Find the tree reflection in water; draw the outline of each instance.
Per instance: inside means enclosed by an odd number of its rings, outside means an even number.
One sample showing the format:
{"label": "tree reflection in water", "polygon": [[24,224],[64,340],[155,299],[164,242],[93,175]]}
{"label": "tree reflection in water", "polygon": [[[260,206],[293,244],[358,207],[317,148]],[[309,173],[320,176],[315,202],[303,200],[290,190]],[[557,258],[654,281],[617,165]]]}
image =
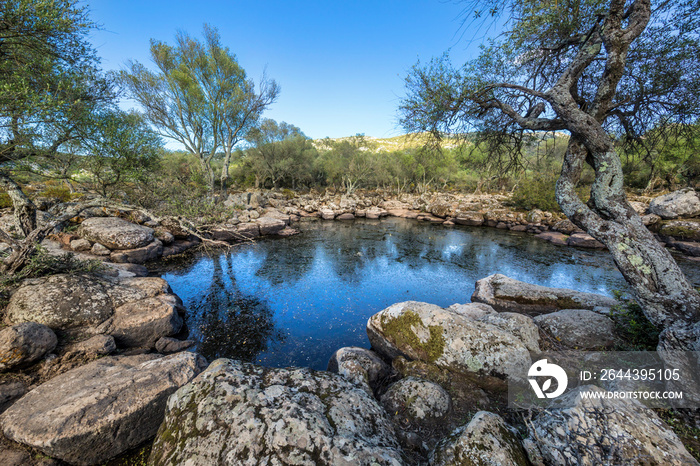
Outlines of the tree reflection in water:
{"label": "tree reflection in water", "polygon": [[[257,297],[244,295],[234,283],[226,283],[236,280],[230,269],[230,256],[223,255],[213,260],[213,275],[208,290],[199,298],[188,304],[190,318],[188,323],[198,338],[197,350],[210,361],[219,358],[231,358],[253,363],[259,354],[268,350],[269,344],[284,341],[284,334],[275,328],[273,311],[265,301]],[[224,271],[221,261],[226,262],[229,267]]]}

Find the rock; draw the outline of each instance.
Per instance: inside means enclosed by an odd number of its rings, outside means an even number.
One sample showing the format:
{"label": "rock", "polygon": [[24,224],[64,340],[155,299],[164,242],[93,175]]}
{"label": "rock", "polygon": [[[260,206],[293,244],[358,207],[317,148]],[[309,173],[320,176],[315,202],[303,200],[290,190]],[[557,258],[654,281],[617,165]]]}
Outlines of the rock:
{"label": "rock", "polygon": [[91,248],[91,253],[95,255],[102,256],[106,256],[111,254],[111,252],[108,248],[103,245],[99,243],[94,243]]}
{"label": "rock", "polygon": [[430,206],[429,212],[433,215],[440,218],[445,219],[448,215],[452,209],[452,207],[450,204],[438,202]]}
{"label": "rock", "polygon": [[576,232],[580,232],[580,229],[568,219],[564,219],[555,223],[552,227],[553,229],[566,235],[569,235]]}
{"label": "rock", "polygon": [[458,466],[463,465],[486,466],[529,466],[530,462],[526,452],[518,438],[517,432],[496,414],[479,410],[468,424],[457,429],[448,437],[439,443],[430,455],[430,466]]}
{"label": "rock", "polygon": [[297,464],[320,465],[353,464],[399,465],[403,463],[393,428],[383,409],[366,393],[340,375],[297,368],[283,369],[267,368],[231,360],[219,359],[189,384],[180,389],[168,399],[166,416],[155,440],[149,461],[150,465],[273,464]]}
{"label": "rock", "polygon": [[406,377],[391,385],[381,398],[381,403],[389,414],[402,418],[408,418],[414,421],[436,421],[442,419],[450,412],[452,404],[450,395],[438,384],[415,377]]}
{"label": "rock", "polygon": [[532,209],[534,210],[529,211],[526,217],[526,221],[529,223],[533,224],[537,224],[541,223],[544,218],[543,212],[541,210],[537,209]]}
{"label": "rock", "polygon": [[456,224],[471,226],[481,226],[484,222],[485,218],[483,213],[479,212],[467,211],[458,211],[454,220]]}
{"label": "rock", "polygon": [[688,255],[696,257],[700,257],[700,242],[687,242],[675,241],[669,244],[674,248]]}
{"label": "rock", "polygon": [[162,242],[156,239],[149,244],[140,248],[124,250],[112,251],[110,257],[111,261],[117,263],[129,263],[142,264],[148,261],[156,259],[162,255],[163,249]]}
{"label": "rock", "polygon": [[334,218],[337,220],[354,220],[355,218],[355,216],[351,213],[344,213]]}
{"label": "rock", "polygon": [[365,217],[369,219],[378,219],[382,217],[388,216],[388,212],[386,210],[376,207],[372,207],[368,209],[367,209],[365,213]]}
{"label": "rock", "polygon": [[[676,434],[650,409],[645,408],[637,400],[603,399],[580,398],[580,391],[603,392],[599,387],[585,386],[574,389],[554,402],[561,407],[551,407],[527,424],[533,442],[526,443],[530,458],[541,455],[545,464],[567,465],[592,464],[698,465],[697,461],[689,454]],[[530,451],[533,447],[539,451]]]}
{"label": "rock", "polygon": [[149,270],[145,266],[140,264],[124,263],[107,263],[108,266],[119,271],[123,271],[122,276],[131,277],[147,277],[149,274]]}
{"label": "rock", "polygon": [[175,240],[175,236],[169,231],[162,227],[155,229],[155,235],[156,239],[160,240],[164,245],[168,245],[172,244]]}
{"label": "rock", "polygon": [[642,216],[642,221],[644,225],[648,227],[650,226],[654,226],[660,222],[661,221],[661,217],[655,214],[648,214]]}
{"label": "rock", "polygon": [[175,338],[167,337],[161,337],[155,344],[155,349],[160,353],[165,354],[169,354],[178,352],[183,351],[195,345],[195,342],[192,340],[180,340]]}
{"label": "rock", "polygon": [[252,220],[256,220],[260,218],[260,213],[256,210],[250,210],[248,213],[250,219]]}
{"label": "rock", "polygon": [[110,335],[97,335],[89,339],[70,346],[66,351],[68,353],[89,354],[96,355],[107,355],[113,353],[117,348],[114,338]]}
{"label": "rock", "polygon": [[[17,381],[7,381],[9,382],[0,383],[0,413],[4,412],[4,411],[27,392],[25,385],[21,382]],[[1,454],[0,458],[2,458]]]}
{"label": "rock", "polygon": [[534,237],[544,240],[556,245],[565,246],[567,245],[568,236],[560,232],[549,231],[545,232],[539,234]]}
{"label": "rock", "polygon": [[689,241],[700,241],[700,220],[670,220],[672,221],[663,222],[658,232],[662,236],[667,237],[671,237],[675,239]]}
{"label": "rock", "polygon": [[57,344],[57,338],[54,332],[50,328],[45,325],[33,322],[26,322],[5,328],[0,331],[0,372],[29,364],[38,360],[55,348]]}
{"label": "rock", "polygon": [[180,220],[173,217],[165,217],[160,221],[161,226],[168,231],[173,235],[175,239],[185,240],[189,238],[190,234],[187,230],[182,227]]}
{"label": "rock", "polygon": [[174,255],[180,254],[193,247],[197,246],[199,243],[198,241],[180,240],[175,240],[171,245],[163,248],[162,257],[168,257]]}
{"label": "rock", "polygon": [[592,293],[577,292],[569,289],[553,288],[530,284],[513,279],[501,274],[494,274],[476,282],[476,288],[471,298],[472,302],[478,302],[491,305],[494,309],[500,312],[506,311],[534,315],[551,312],[563,309],[588,309],[604,314],[608,314],[611,307],[618,303],[612,298]]}
{"label": "rock", "polygon": [[300,233],[300,231],[296,229],[288,227],[286,227],[286,228],[278,232],[277,235],[281,237],[286,237],[293,236]]}
{"label": "rock", "polygon": [[607,247],[602,243],[598,241],[591,236],[585,233],[573,233],[567,240],[567,245],[570,246],[588,248],[603,249]]}
{"label": "rock", "polygon": [[10,439],[37,449],[48,455],[73,464],[84,465],[101,463],[131,448],[139,445],[154,435],[162,421],[168,396],[188,382],[203,369],[205,362],[198,354],[184,352],[169,356],[146,355],[102,358],[57,376],[28,393],[15,403],[0,416],[3,434]]}
{"label": "rock", "polygon": [[691,188],[687,188],[660,196],[652,200],[648,209],[649,213],[655,214],[665,219],[675,219],[681,217],[694,217],[700,215],[700,198],[696,192]]}
{"label": "rock", "polygon": [[335,212],[331,209],[327,208],[322,208],[319,212],[322,219],[327,220],[333,220],[336,216]]}
{"label": "rock", "polygon": [[112,317],[99,326],[98,332],[112,335],[118,344],[127,347],[143,347],[152,348],[160,338],[177,334],[183,325],[183,321],[179,311],[179,303],[174,295],[162,295],[128,303],[116,308]]}
{"label": "rock", "polygon": [[[22,450],[11,450],[0,450],[0,457],[3,461],[3,466],[26,466],[32,464],[32,458],[29,452]],[[38,463],[40,464],[36,466],[43,465],[43,463]]]}
{"label": "rock", "polygon": [[525,225],[513,225],[508,228],[512,231],[516,231],[523,232],[527,231],[527,228],[529,228]]}
{"label": "rock", "polygon": [[409,301],[395,304],[370,317],[367,324],[367,333],[373,348],[391,359],[401,356],[411,360],[415,359],[431,363],[439,367],[460,373],[473,373],[502,377],[525,373],[531,364],[529,352],[518,338],[490,324],[473,320],[431,304]]}
{"label": "rock", "polygon": [[98,324],[111,316],[113,309],[111,301],[103,282],[92,277],[59,274],[39,279],[25,280],[12,296],[6,310],[7,319],[10,323],[37,322],[48,326],[53,329],[66,329],[80,326]]}
{"label": "rock", "polygon": [[327,369],[328,371],[340,374],[372,395],[372,388],[376,387],[377,382],[388,376],[390,372],[390,367],[375,353],[367,349],[356,347],[345,347],[336,351],[330,358]]}
{"label": "rock", "polygon": [[134,224],[123,219],[114,217],[92,217],[83,221],[78,231],[80,236],[93,242],[98,242],[111,250],[134,249],[140,248],[150,243],[154,240],[154,232],[152,228]]}
{"label": "rock", "polygon": [[273,235],[278,233],[283,230],[286,226],[285,222],[281,220],[268,217],[262,217],[257,220],[259,226],[259,230],[261,235]]}
{"label": "rock", "polygon": [[248,222],[237,225],[236,234],[234,240],[239,241],[243,240],[250,239],[260,236],[260,231],[259,227],[257,223]]}
{"label": "rock", "polygon": [[90,251],[92,247],[92,244],[88,240],[81,238],[73,240],[70,243],[70,248],[74,251],[82,252],[89,251]]}
{"label": "rock", "polygon": [[578,349],[590,349],[604,347],[611,347],[614,343],[614,323],[610,318],[590,310],[572,309],[566,309],[552,313],[540,315],[534,318],[535,323],[566,345]]}

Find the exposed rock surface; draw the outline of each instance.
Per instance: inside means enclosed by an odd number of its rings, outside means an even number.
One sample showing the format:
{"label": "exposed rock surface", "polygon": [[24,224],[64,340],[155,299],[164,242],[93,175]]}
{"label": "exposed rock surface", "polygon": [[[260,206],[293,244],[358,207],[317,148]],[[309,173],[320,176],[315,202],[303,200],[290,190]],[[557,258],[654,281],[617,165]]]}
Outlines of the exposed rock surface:
{"label": "exposed rock surface", "polygon": [[484,466],[526,466],[530,464],[526,453],[513,428],[506,424],[504,420],[496,414],[484,411],[476,413],[468,424],[457,429],[448,437],[439,443],[435,448],[430,457],[430,466],[459,466],[463,465]]}
{"label": "exposed rock surface", "polygon": [[534,318],[535,323],[566,345],[579,349],[587,349],[605,347],[611,347],[614,343],[614,323],[610,318],[590,310],[572,309],[566,309],[552,313],[540,315]]}
{"label": "exposed rock surface", "polygon": [[694,217],[700,215],[700,198],[696,192],[691,188],[684,189],[660,196],[652,200],[648,208],[649,212],[660,216],[665,219],[674,219],[680,217]]}
{"label": "exposed rock surface", "polygon": [[381,403],[390,415],[409,418],[418,422],[426,420],[438,420],[445,417],[450,411],[452,403],[450,395],[438,384],[415,377],[406,377],[391,385],[381,398]]}
{"label": "exposed rock surface", "polygon": [[601,392],[600,387],[584,386],[571,391],[556,402],[562,407],[549,408],[527,425],[533,441],[526,444],[530,458],[541,457],[546,465],[578,465],[582,464],[601,465],[635,464],[682,465],[698,465],[697,461],[689,454],[676,434],[651,410],[644,407],[636,400],[604,399],[582,399],[578,393],[583,390]]}
{"label": "exposed rock surface", "polygon": [[672,220],[663,223],[659,230],[659,234],[666,237],[672,237],[677,240],[700,241],[700,220]]}
{"label": "exposed rock surface", "polygon": [[[4,412],[14,401],[18,399],[26,393],[27,389],[23,383],[18,381],[7,381],[9,382],[0,383],[0,413]],[[1,453],[0,458],[2,458]]]}
{"label": "exposed rock surface", "polygon": [[145,246],[153,241],[154,237],[154,230],[148,227],[135,224],[123,219],[115,217],[94,217],[85,219],[78,230],[80,236],[93,242],[97,242],[112,250],[131,249],[135,249]]}
{"label": "exposed rock surface", "polygon": [[398,356],[425,361],[455,372],[466,373],[474,373],[498,376],[509,376],[526,373],[531,363],[529,352],[520,339],[491,324],[474,320],[431,304],[410,301],[395,304],[370,317],[367,324],[367,333],[373,348],[391,359]]}
{"label": "exposed rock surface", "polygon": [[111,252],[110,257],[111,261],[117,263],[130,263],[141,264],[156,259],[162,255],[163,251],[163,246],[161,241],[157,239],[142,247],[131,249],[120,250]]}
{"label": "exposed rock surface", "polygon": [[179,340],[175,338],[167,337],[161,337],[155,344],[155,349],[159,352],[163,354],[169,354],[179,352],[185,350],[195,345],[195,341],[191,340]]}
{"label": "exposed rock surface", "polygon": [[100,463],[140,444],[155,434],[163,418],[167,397],[179,387],[185,384],[201,371],[206,362],[195,353],[179,353],[169,356],[147,355],[103,358],[55,377],[25,395],[0,416],[0,424],[6,437],[37,449],[48,455],[74,464],[85,465]]}
{"label": "exposed rock surface", "polygon": [[391,424],[383,410],[369,395],[339,375],[305,369],[280,369],[266,368],[231,360],[219,359],[190,383],[180,389],[168,400],[166,416],[155,440],[150,459],[152,465],[278,464],[339,465],[401,465],[402,460]]}
{"label": "exposed rock surface", "polygon": [[24,322],[4,329],[0,331],[0,371],[8,370],[37,361],[39,359],[54,349],[57,344],[57,338],[53,331],[47,326],[33,322]]}
{"label": "exposed rock surface", "polygon": [[575,233],[568,237],[566,242],[568,246],[572,246],[585,248],[604,249],[605,245],[586,233]]}
{"label": "exposed rock surface", "polygon": [[377,382],[388,375],[390,371],[390,367],[375,353],[367,349],[356,347],[345,347],[336,351],[331,357],[329,361],[327,370],[342,375],[352,382],[366,390],[371,396],[373,387],[375,387]]}
{"label": "exposed rock surface", "polygon": [[67,348],[66,352],[82,354],[107,355],[113,353],[117,348],[114,338],[110,335],[97,335],[93,337],[73,345]]}
{"label": "exposed rock surface", "polygon": [[559,288],[553,288],[530,284],[513,279],[501,274],[494,274],[476,282],[476,288],[471,298],[473,302],[479,302],[489,304],[499,312],[506,311],[516,312],[534,315],[551,312],[563,309],[588,309],[607,314],[609,310],[616,302],[613,298],[591,293],[578,292],[574,290]]}

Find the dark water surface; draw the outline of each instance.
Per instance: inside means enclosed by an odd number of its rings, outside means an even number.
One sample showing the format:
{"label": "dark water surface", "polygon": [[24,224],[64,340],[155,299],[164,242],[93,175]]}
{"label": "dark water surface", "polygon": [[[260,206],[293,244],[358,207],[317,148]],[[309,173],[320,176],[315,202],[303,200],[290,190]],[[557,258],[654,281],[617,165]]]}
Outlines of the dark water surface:
{"label": "dark water surface", "polygon": [[[254,244],[242,244],[229,251],[200,255],[172,266],[162,274],[187,307],[190,337],[198,342],[196,349],[210,359],[228,357],[278,367],[296,365],[325,370],[330,355],[338,348],[351,345],[369,347],[364,325],[370,316],[396,302],[411,300],[433,303],[443,307],[469,301],[477,280],[497,272],[534,284],[612,295],[613,290],[626,290],[627,286],[607,252],[555,246],[526,234],[488,228],[446,227],[411,220],[391,218],[385,220],[323,221],[298,224],[301,234],[290,238],[264,239]],[[679,259],[682,268],[696,285],[700,284],[700,263]]]}

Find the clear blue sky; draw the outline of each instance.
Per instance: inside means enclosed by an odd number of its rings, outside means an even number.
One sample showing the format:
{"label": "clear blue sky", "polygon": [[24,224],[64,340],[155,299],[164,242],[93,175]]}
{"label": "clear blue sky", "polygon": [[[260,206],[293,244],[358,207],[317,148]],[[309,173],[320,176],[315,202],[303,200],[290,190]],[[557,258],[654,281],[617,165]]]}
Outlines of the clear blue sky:
{"label": "clear blue sky", "polygon": [[479,40],[469,31],[460,31],[462,5],[450,1],[432,0],[316,1],[270,0],[229,1],[95,0],[88,2],[92,17],[103,29],[92,34],[91,40],[102,59],[104,70],[121,69],[127,60],[134,59],[150,67],[149,38],[173,43],[176,30],[180,29],[200,38],[203,24],[207,23],[218,28],[224,44],[235,54],[248,75],[257,81],[264,69],[281,87],[280,97],[263,116],[294,124],[312,138],[339,137],[361,133],[376,137],[389,137],[403,133],[397,122],[397,107],[404,92],[403,81],[409,69],[417,60],[426,61],[450,49],[454,61],[462,62],[476,54]]}

